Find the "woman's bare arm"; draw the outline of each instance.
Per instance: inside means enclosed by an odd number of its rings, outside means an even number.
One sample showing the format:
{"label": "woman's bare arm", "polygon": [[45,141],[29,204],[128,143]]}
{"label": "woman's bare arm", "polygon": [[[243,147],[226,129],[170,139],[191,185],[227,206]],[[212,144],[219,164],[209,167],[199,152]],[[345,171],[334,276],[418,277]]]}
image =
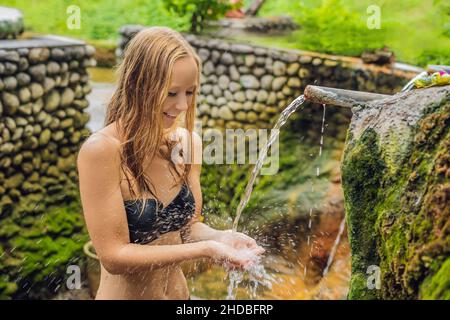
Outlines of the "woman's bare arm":
{"label": "woman's bare arm", "polygon": [[187,242],[206,241],[211,240],[223,243],[234,248],[250,248],[254,249],[259,253],[264,252],[264,249],[258,246],[255,240],[245,234],[238,232],[231,232],[231,230],[217,230],[210,227],[202,222],[203,218],[201,215],[202,207],[202,197],[200,179],[202,160],[202,142],[200,136],[193,132],[194,158],[194,162],[191,168],[189,179],[190,187],[194,196],[196,204],[196,214],[187,226],[183,229],[182,234],[183,242]]}
{"label": "woman's bare arm", "polygon": [[209,241],[175,245],[165,245],[149,246],[130,243],[129,232],[123,200],[120,188],[120,158],[118,144],[104,137],[93,135],[81,147],[77,161],[79,176],[80,192],[83,210],[90,237],[101,262],[105,269],[112,274],[130,273],[157,268],[186,260],[209,257],[214,254],[213,247]]}

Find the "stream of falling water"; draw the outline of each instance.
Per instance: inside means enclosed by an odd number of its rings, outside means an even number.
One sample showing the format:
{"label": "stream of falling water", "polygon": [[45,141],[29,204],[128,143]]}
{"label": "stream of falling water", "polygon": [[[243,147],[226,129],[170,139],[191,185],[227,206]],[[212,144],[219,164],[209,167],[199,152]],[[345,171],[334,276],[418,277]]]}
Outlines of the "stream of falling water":
{"label": "stream of falling water", "polygon": [[328,258],[326,268],[323,270],[322,277],[325,277],[328,273],[330,267],[334,259],[335,253],[336,255],[337,248],[339,245],[341,237],[345,228],[345,221],[346,223],[345,215],[340,224],[339,231],[334,243],[332,249]]}
{"label": "stream of falling water", "polygon": [[[238,223],[242,212],[249,200],[252,192],[255,180],[265,161],[269,149],[279,135],[280,129],[286,122],[291,115],[303,104],[305,100],[303,94],[294,100],[291,104],[282,111],[280,116],[274,127],[272,128],[269,139],[264,147],[259,153],[258,159],[254,167],[244,193],[237,208],[236,215],[232,228],[233,232],[237,232]],[[256,290],[259,284],[269,287],[274,279],[266,272],[260,260],[259,260],[245,271],[248,272],[252,286],[251,295],[256,296]],[[228,273],[230,281],[227,298],[228,300],[235,299],[237,286],[241,283],[244,277],[244,272],[233,270]]]}
{"label": "stream of falling water", "polygon": [[277,122],[271,131],[269,139],[263,149],[259,151],[259,156],[257,162],[254,167],[250,178],[246,186],[244,194],[237,208],[236,215],[235,219],[233,223],[233,231],[237,231],[238,223],[242,212],[249,200],[252,192],[255,180],[258,175],[260,170],[262,167],[267,156],[267,152],[270,147],[279,135],[280,129],[286,122],[289,117],[302,105],[305,100],[303,94],[294,100],[288,107],[283,110]]}
{"label": "stream of falling water", "polygon": [[[309,233],[307,237],[307,244],[309,247],[309,256],[312,257],[313,241],[311,241],[312,236],[313,238],[312,231],[312,224],[313,208],[311,207],[309,212],[308,231]],[[323,113],[322,117],[321,130],[320,138],[319,149],[318,159],[320,159],[322,155],[323,145],[323,139],[325,126],[326,106],[325,104],[322,104],[323,108]],[[319,163],[316,167],[316,179],[320,174],[320,170]],[[304,278],[306,278],[307,272],[308,264],[305,263],[304,268]],[[314,191],[314,184],[312,180],[311,182],[311,193],[315,192]]]}

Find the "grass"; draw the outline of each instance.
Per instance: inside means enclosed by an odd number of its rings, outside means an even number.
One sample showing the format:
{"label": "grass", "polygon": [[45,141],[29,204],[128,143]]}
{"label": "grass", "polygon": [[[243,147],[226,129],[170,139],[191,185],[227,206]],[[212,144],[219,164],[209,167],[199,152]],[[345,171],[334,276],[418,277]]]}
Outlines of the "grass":
{"label": "grass", "polygon": [[[280,15],[288,13],[302,28],[288,36],[267,38],[250,37],[251,42],[258,42],[264,45],[271,44],[276,46],[345,55],[360,55],[364,50],[380,48],[386,45],[395,52],[398,61],[422,65],[429,63],[450,64],[450,6],[439,0],[399,0],[395,1],[379,0],[325,0],[321,1],[313,0],[292,1],[288,0],[266,0],[258,16],[269,16]],[[373,13],[367,14],[368,5],[376,5],[380,7],[381,29],[368,29],[367,24],[367,18]]]}
{"label": "grass", "polygon": [[[95,1],[87,0],[2,0],[2,5],[18,8],[23,12],[25,25],[27,30],[42,33],[48,33],[57,34],[79,38],[86,40],[114,40],[118,38],[118,29],[125,24],[133,24],[156,25],[168,26],[181,31],[187,30],[189,26],[188,19],[178,17],[170,13],[164,8],[162,0],[135,0],[131,1],[125,0],[99,0]],[[67,25],[67,21],[70,16],[66,11],[70,5],[77,5],[80,9],[80,16],[81,20],[80,29],[70,29]]]}

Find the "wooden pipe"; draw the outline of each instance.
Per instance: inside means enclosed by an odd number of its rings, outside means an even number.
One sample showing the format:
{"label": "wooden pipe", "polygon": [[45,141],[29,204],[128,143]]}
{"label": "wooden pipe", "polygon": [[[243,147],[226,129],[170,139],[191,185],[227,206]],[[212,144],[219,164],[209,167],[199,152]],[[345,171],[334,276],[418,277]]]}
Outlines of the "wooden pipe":
{"label": "wooden pipe", "polygon": [[374,100],[384,99],[390,97],[390,95],[372,93],[341,89],[319,86],[309,85],[305,88],[304,95],[305,99],[311,102],[322,104],[333,105],[337,106],[350,108],[356,105],[361,105]]}

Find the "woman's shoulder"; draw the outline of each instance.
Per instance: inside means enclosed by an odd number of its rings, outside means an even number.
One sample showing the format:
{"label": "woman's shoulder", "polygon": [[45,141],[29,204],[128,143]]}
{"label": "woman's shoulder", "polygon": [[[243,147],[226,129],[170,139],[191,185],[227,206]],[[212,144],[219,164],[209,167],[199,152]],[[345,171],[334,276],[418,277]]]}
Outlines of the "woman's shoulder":
{"label": "woman's shoulder", "polygon": [[113,136],[105,132],[98,131],[91,134],[83,143],[80,148],[78,155],[78,162],[82,161],[109,162],[114,160],[119,156],[120,146],[120,141]]}

